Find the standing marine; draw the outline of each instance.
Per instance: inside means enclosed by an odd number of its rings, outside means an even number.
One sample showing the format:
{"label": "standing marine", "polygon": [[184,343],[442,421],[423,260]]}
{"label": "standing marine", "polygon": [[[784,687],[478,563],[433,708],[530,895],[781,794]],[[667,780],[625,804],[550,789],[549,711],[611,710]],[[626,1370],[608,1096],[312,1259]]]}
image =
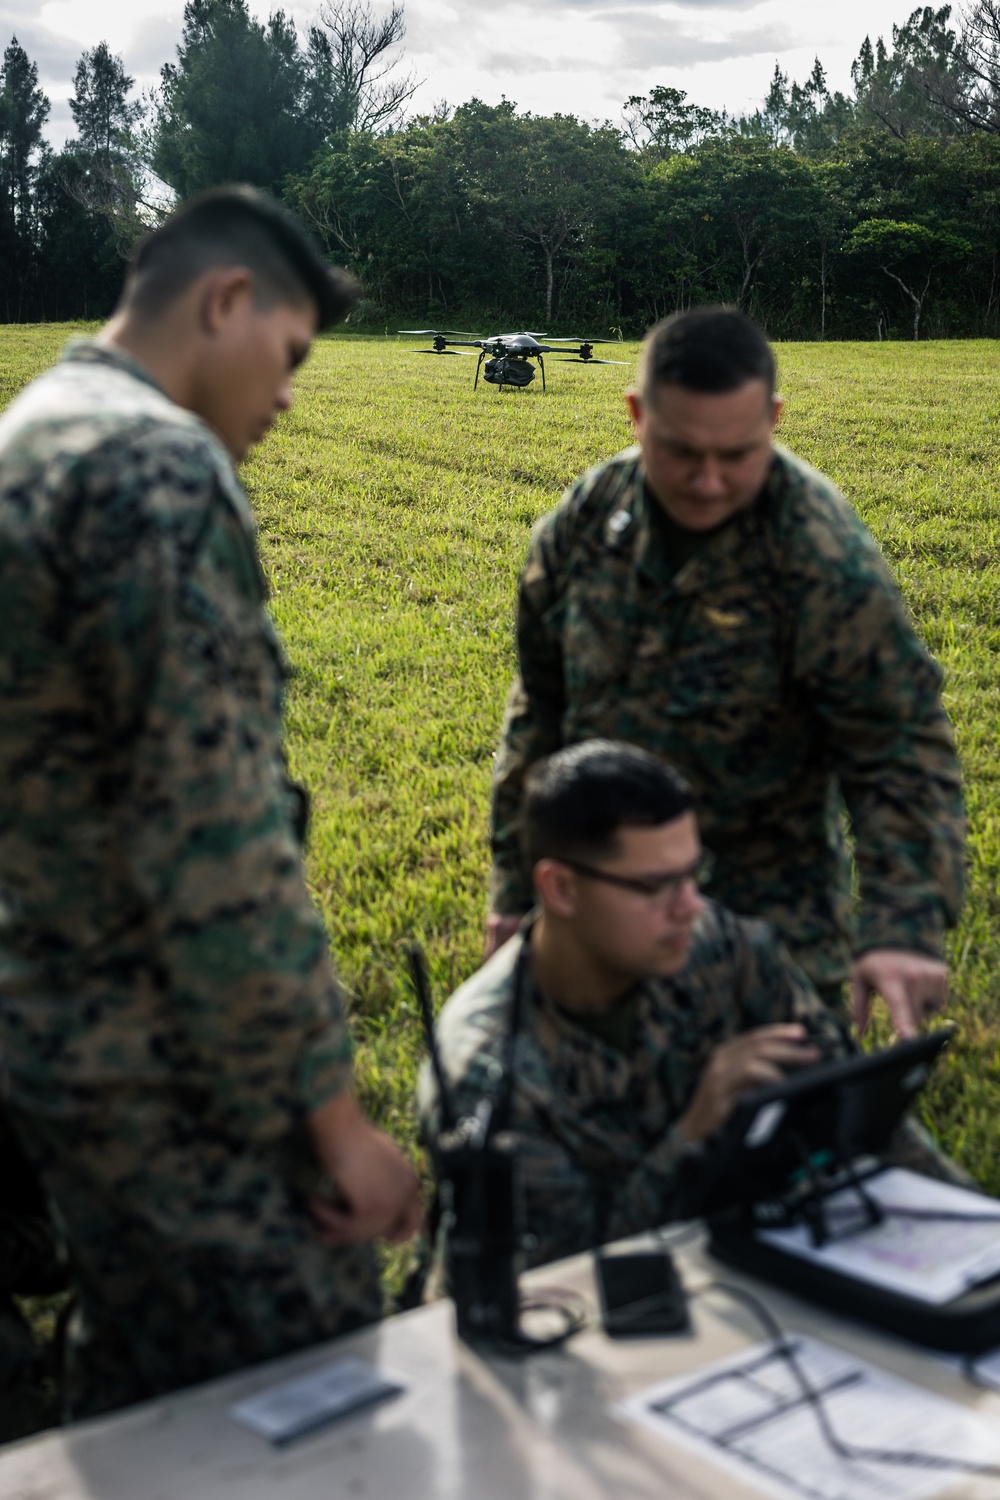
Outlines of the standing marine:
{"label": "standing marine", "polygon": [[251,510],[233,467],[291,403],[291,379],[317,332],[343,317],[354,294],[349,278],[328,268],[298,223],[252,189],[219,189],[185,205],[138,246],[117,314],[94,341],[80,342],[15,400],[0,421],[0,1075],[2,1109],[47,1194],[65,1239],[76,1305],[70,1325],[65,1415],[85,1416],[268,1358],[379,1317],[382,1299],[371,1240],[408,1238],[421,1222],[416,1177],[396,1146],[367,1121],[354,1098],[350,1038],[321,920],[305,888],[300,844],[302,799],[285,775],[281,723],[284,658],[268,618]]}
{"label": "standing marine", "polygon": [[[636,743],[673,764],[690,783],[715,867],[709,894],[738,913],[768,919],[829,1004],[837,1005],[850,978],[855,1018],[864,1026],[872,994],[883,995],[898,1031],[906,1036],[947,997],[942,941],[962,903],[964,812],[952,730],[941,701],[941,671],[918,639],[879,550],[854,511],[828,479],[772,440],[781,407],[772,352],[758,327],[734,310],[704,309],[676,315],[653,328],[644,343],[637,386],[627,397],[637,445],[589,471],[536,526],[520,585],[517,619],[518,675],[509,698],[495,774],[492,835],[494,858],[488,952],[511,935],[533,898],[519,843],[524,775],[538,759],[577,741],[598,736]],[[852,900],[852,854],[859,895]]]}

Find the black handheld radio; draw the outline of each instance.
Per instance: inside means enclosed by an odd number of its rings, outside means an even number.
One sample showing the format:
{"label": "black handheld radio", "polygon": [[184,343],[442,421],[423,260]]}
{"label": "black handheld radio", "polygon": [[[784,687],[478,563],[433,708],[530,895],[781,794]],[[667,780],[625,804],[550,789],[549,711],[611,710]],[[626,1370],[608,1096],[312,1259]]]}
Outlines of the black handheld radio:
{"label": "black handheld radio", "polygon": [[516,990],[500,1093],[495,1101],[483,1099],[474,1115],[458,1121],[449,1093],[433,1029],[433,1016],[422,953],[416,945],[409,950],[410,968],[423,1019],[431,1063],[438,1089],[441,1132],[435,1160],[445,1236],[447,1278],[455,1306],[458,1336],[468,1343],[485,1341],[520,1346],[517,1274],[520,1246],[516,1212],[516,1160],[513,1139],[509,1131],[513,1077],[511,1058],[518,1022],[520,982]]}

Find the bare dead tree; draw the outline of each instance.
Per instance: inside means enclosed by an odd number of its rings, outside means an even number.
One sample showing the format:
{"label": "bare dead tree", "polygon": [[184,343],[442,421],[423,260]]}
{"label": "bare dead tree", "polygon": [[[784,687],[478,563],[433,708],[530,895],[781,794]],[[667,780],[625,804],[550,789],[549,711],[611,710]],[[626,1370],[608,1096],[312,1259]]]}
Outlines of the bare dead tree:
{"label": "bare dead tree", "polygon": [[328,57],[330,83],[337,96],[346,121],[352,128],[363,131],[380,131],[399,123],[404,107],[421,82],[411,71],[401,74],[396,73],[402,60],[401,44],[405,35],[403,4],[393,1],[387,13],[377,17],[369,0],[328,0],[319,11],[322,30],[314,27],[315,45],[322,47]]}
{"label": "bare dead tree", "polygon": [[937,66],[922,67],[913,71],[913,81],[918,90],[951,121],[967,128],[1000,135],[1000,3],[996,0],[979,0],[961,12],[961,31],[949,55],[938,60]]}

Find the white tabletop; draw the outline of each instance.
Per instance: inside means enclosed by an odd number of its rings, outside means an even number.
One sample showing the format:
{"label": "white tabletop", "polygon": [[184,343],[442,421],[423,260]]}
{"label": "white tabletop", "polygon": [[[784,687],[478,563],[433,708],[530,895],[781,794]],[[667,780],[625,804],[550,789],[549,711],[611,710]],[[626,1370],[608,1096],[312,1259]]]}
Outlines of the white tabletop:
{"label": "white tabletop", "polygon": [[[750,1500],[759,1492],[626,1420],[613,1409],[620,1399],[669,1376],[682,1374],[765,1336],[745,1309],[719,1294],[694,1299],[691,1336],[612,1341],[601,1330],[589,1255],[535,1271],[524,1280],[531,1289],[564,1288],[583,1294],[591,1314],[590,1326],[560,1351],[514,1360],[479,1355],[456,1342],[450,1303],[436,1303],[303,1353],[115,1414],[0,1448],[1,1500],[359,1500],[663,1500]],[[406,1383],[404,1394],[280,1449],[234,1424],[226,1414],[229,1404],[348,1353],[363,1356]],[[694,1291],[716,1277],[753,1288],[786,1328],[810,1333],[982,1413],[1000,1426],[1000,1395],[977,1389],[948,1365],[910,1345],[827,1314],[715,1265],[696,1242],[674,1251],[686,1285]],[[964,1479],[941,1491],[951,1497],[1000,1497],[1000,1480]]]}

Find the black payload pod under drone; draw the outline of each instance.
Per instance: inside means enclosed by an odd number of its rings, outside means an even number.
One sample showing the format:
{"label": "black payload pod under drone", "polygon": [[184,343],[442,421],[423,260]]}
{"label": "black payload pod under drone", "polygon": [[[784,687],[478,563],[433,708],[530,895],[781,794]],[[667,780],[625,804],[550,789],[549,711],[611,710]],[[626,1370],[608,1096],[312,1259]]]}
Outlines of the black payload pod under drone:
{"label": "black payload pod under drone", "polygon": [[[626,362],[594,358],[594,344],[612,342],[608,340],[576,338],[558,338],[542,344],[545,334],[526,332],[503,334],[480,338],[470,334],[425,329],[421,330],[397,330],[401,335],[432,338],[433,348],[413,352],[424,354],[457,354],[466,350],[479,349],[474,389],[478,386],[479,372],[485,361],[483,379],[502,388],[523,388],[530,384],[536,374],[532,361],[536,361],[542,373],[542,386],[546,389],[544,355],[558,353],[564,362],[579,362],[589,365],[620,365]],[[571,354],[556,346],[575,346],[577,353]]]}

